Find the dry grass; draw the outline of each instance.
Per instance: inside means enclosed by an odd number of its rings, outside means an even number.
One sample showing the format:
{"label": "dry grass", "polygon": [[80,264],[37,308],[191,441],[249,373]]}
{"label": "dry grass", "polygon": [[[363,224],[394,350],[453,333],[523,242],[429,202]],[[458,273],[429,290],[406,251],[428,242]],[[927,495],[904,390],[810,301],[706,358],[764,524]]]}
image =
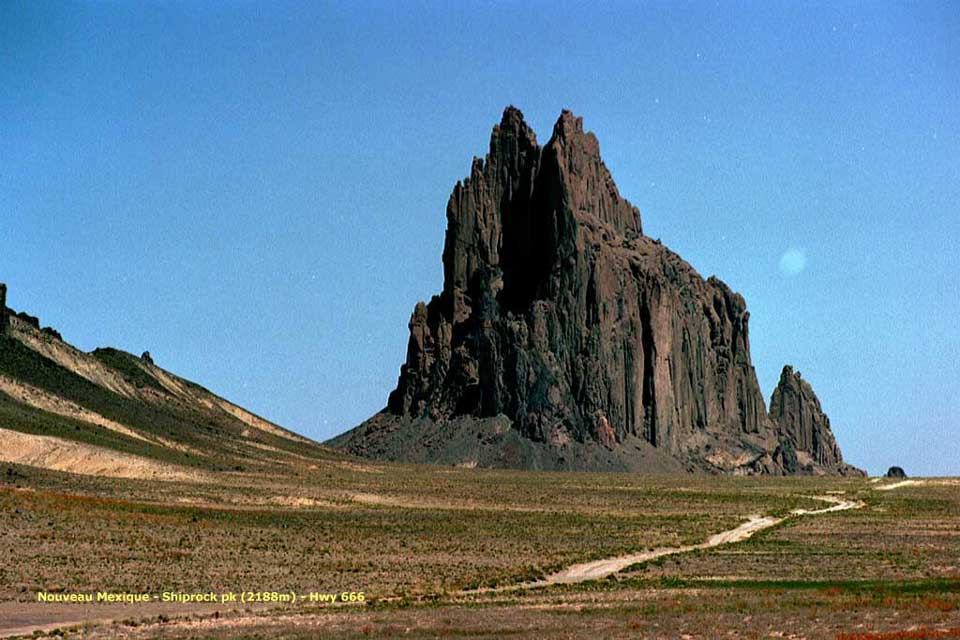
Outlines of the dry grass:
{"label": "dry grass", "polygon": [[[365,591],[369,603],[362,608],[290,609],[263,617],[223,617],[174,623],[102,627],[84,633],[93,637],[311,637],[321,628],[338,637],[437,637],[584,637],[714,637],[735,629],[748,638],[801,629],[810,639],[859,632],[897,632],[912,624],[932,629],[960,627],[957,586],[960,544],[960,500],[953,486],[915,485],[879,493],[865,480],[826,478],[721,478],[508,472],[291,457],[276,473],[222,473],[217,485],[94,478],[13,466],[0,495],[0,603],[28,608],[38,589],[141,591],[190,590]],[[681,555],[635,567],[604,581],[517,593],[468,597],[456,594],[460,589],[528,580],[573,563],[652,548],[699,542],[756,514],[781,515],[793,509],[823,507],[808,497],[833,491],[868,501],[866,509],[792,519],[743,543]]]}

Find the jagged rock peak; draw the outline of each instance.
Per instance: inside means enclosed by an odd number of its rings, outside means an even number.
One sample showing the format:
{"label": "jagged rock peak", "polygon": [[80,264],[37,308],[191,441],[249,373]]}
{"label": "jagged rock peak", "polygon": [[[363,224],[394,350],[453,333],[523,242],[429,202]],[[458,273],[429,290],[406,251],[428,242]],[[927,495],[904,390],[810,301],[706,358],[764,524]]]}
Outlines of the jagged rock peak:
{"label": "jagged rock peak", "polygon": [[[584,129],[583,120],[564,109],[543,148],[517,108],[507,107],[491,135],[488,155],[473,162],[469,178],[456,184],[447,204],[443,291],[426,303],[417,303],[411,316],[406,360],[384,410],[332,443],[356,454],[417,461],[542,468],[701,471],[713,473],[790,473],[819,471],[813,458],[839,461],[839,452],[812,392],[783,390],[783,428],[769,419],[750,356],[748,314],[744,299],[716,277],[705,280],[694,268],[659,242],[643,236],[639,211],[621,195],[601,157],[597,137]],[[817,411],[817,427],[789,422],[795,403],[806,418],[811,402]]]}
{"label": "jagged rock peak", "polygon": [[563,109],[557,121],[554,126],[553,135],[556,137],[567,138],[577,134],[584,134],[583,123],[583,118],[575,116],[569,109]]}
{"label": "jagged rock peak", "polygon": [[782,370],[779,382],[771,397],[769,413],[772,420],[779,426],[781,444],[793,448],[798,454],[798,462],[802,467],[807,456],[816,464],[826,466],[843,465],[843,459],[831,429],[829,419],[823,411],[820,402],[809,383],[791,365],[785,365]]}
{"label": "jagged rock peak", "polygon": [[499,124],[494,126],[494,133],[501,131],[512,131],[521,132],[535,144],[536,140],[535,134],[526,122],[522,111],[512,105],[505,107]]}
{"label": "jagged rock peak", "polygon": [[631,237],[643,234],[639,210],[622,197],[608,169],[601,158],[599,142],[593,132],[585,132],[582,117],[578,117],[568,110],[563,110],[554,127],[552,136],[543,153],[543,169],[547,176],[555,171],[554,179],[565,187],[566,203],[579,220],[591,216],[610,226],[620,235]]}

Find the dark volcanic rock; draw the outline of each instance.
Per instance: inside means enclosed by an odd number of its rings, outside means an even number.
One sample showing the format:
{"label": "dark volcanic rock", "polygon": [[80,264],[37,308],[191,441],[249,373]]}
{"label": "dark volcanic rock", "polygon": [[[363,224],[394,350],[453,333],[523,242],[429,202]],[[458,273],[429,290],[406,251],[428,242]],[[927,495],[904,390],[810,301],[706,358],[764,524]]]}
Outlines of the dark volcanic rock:
{"label": "dark volcanic rock", "polygon": [[835,469],[842,473],[863,473],[845,464],[830,426],[830,422],[810,384],[802,378],[799,371],[795,372],[791,366],[787,365],[782,370],[779,382],[771,397],[769,415],[779,429],[780,449],[784,455],[783,463],[786,470],[791,473],[807,471],[811,472],[815,469]]}
{"label": "dark volcanic rock", "polygon": [[54,338],[63,342],[63,338],[59,331],[58,331],[52,327],[47,326],[42,328],[41,331],[44,335]]}
{"label": "dark volcanic rock", "polygon": [[[590,457],[589,468],[648,468],[633,461],[672,458],[684,469],[742,473],[780,473],[798,454],[778,451],[778,431],[767,415],[749,354],[749,315],[743,298],[714,276],[706,280],[661,242],[643,236],[639,211],[621,196],[600,156],[598,140],[568,110],[562,113],[548,142],[542,149],[518,109],[509,107],[492,133],[487,157],[474,160],[469,178],[456,184],[447,207],[443,292],[426,304],[418,302],[411,317],[406,361],[384,411],[331,443],[358,454],[412,460],[411,450],[428,451],[416,459],[498,465],[497,456],[483,452],[501,445],[464,442],[449,431],[464,428],[465,420],[503,419],[526,443],[536,443],[537,453],[503,466],[539,466],[569,468]],[[428,432],[439,455],[431,456]]]}
{"label": "dark volcanic rock", "polygon": [[0,335],[2,335],[6,332],[7,322],[7,312],[6,301],[7,287],[5,283],[0,283]]}
{"label": "dark volcanic rock", "polygon": [[795,372],[789,364],[782,369],[779,383],[772,395],[769,412],[771,418],[779,426],[781,433],[781,442],[790,444],[794,451],[806,452],[818,464],[832,465],[843,461],[830,427],[829,419],[822,410],[819,400],[808,382],[802,378],[799,371]]}
{"label": "dark volcanic rock", "polygon": [[896,466],[891,466],[886,473],[884,477],[891,478],[906,478],[907,476],[903,468]]}
{"label": "dark volcanic rock", "polygon": [[35,329],[39,330],[44,334],[62,341],[62,335],[52,327],[44,327],[41,329],[39,318],[23,312],[17,312],[7,307],[6,303],[7,287],[4,283],[0,283],[0,335],[4,335],[9,324],[9,319],[12,315]]}
{"label": "dark volcanic rock", "polygon": [[30,315],[25,312],[13,312],[13,310],[10,310],[11,314],[35,329],[40,330],[40,322],[38,317]]}

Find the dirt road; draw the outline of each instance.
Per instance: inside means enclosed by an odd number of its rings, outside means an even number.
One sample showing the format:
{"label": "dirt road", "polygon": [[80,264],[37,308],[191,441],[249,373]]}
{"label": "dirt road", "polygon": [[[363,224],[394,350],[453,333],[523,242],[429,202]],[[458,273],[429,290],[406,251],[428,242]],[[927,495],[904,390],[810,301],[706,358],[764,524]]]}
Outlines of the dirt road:
{"label": "dirt road", "polygon": [[816,510],[798,509],[783,517],[762,516],[754,515],[737,527],[711,536],[707,541],[694,545],[661,548],[639,553],[620,556],[572,565],[541,580],[499,587],[469,591],[463,593],[484,593],[514,591],[538,588],[552,585],[577,583],[600,579],[615,574],[632,565],[657,559],[663,557],[744,541],[758,532],[777,525],[791,518],[862,508],[866,504],[857,500],[848,500],[834,496],[809,496],[813,499],[831,503],[831,506]]}
{"label": "dirt road", "polygon": [[[661,557],[721,546],[746,540],[758,532],[777,525],[792,518],[856,509],[866,506],[863,502],[836,496],[809,496],[814,499],[830,503],[828,507],[814,510],[798,509],[783,517],[754,515],[735,528],[715,534],[701,544],[654,549],[650,551],[620,556],[572,565],[541,580],[493,588],[462,591],[461,595],[527,590],[558,584],[579,583],[603,578],[619,572],[633,564],[650,561]],[[0,638],[30,633],[40,630],[48,631],[55,627],[64,628],[125,617],[134,613],[124,608],[106,608],[80,613],[76,610],[41,608],[35,603],[1,603],[0,608]],[[877,490],[887,490],[910,485],[909,481],[873,487]],[[184,614],[182,607],[177,610],[150,611],[151,614],[164,613],[175,616]],[[208,613],[214,610],[205,611],[199,608],[191,613]]]}

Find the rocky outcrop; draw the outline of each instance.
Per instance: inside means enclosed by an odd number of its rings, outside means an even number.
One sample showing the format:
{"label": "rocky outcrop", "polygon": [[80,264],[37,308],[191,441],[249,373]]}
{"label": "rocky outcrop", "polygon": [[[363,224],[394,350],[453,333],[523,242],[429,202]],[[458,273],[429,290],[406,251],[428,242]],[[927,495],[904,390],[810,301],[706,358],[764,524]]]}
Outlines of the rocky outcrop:
{"label": "rocky outcrop", "polygon": [[0,335],[4,335],[6,333],[7,323],[7,312],[6,301],[7,287],[5,283],[0,283]]}
{"label": "rocky outcrop", "polygon": [[891,466],[886,473],[884,477],[890,478],[894,478],[903,479],[907,478],[907,474],[905,473],[904,469],[898,466]]}
{"label": "rocky outcrop", "polygon": [[41,328],[39,318],[23,312],[17,312],[7,307],[6,302],[7,287],[4,283],[0,283],[0,335],[4,335],[7,331],[10,321],[10,317],[14,317],[22,321],[31,327],[40,331],[46,335],[62,341],[62,335],[52,327],[45,327]]}
{"label": "rocky outcrop", "polygon": [[[630,452],[652,448],[677,460],[688,470],[751,473],[783,473],[783,463],[773,458],[779,443],[777,427],[769,420],[749,355],[749,316],[743,298],[714,276],[706,279],[658,241],[643,235],[640,212],[621,196],[601,157],[596,136],[584,130],[582,120],[564,110],[543,148],[517,108],[509,107],[492,133],[487,157],[474,160],[469,178],[456,184],[447,206],[443,291],[428,303],[417,303],[411,318],[406,361],[384,411],[331,443],[363,455],[408,459],[410,448],[430,449],[419,434],[430,433],[435,441],[454,435],[429,423],[462,425],[464,417],[482,421],[501,417],[523,438],[547,451],[536,454],[541,463],[562,468],[594,445],[620,455],[602,468],[631,468]],[[477,453],[463,443],[465,458]]]}
{"label": "rocky outcrop", "polygon": [[810,384],[791,365],[786,365],[782,370],[779,382],[772,395],[769,410],[770,417],[777,426],[780,445],[778,451],[783,457],[781,462],[788,473],[812,473],[824,470],[835,470],[842,474],[854,473],[861,475],[860,471],[845,464],[830,426],[830,422]]}

